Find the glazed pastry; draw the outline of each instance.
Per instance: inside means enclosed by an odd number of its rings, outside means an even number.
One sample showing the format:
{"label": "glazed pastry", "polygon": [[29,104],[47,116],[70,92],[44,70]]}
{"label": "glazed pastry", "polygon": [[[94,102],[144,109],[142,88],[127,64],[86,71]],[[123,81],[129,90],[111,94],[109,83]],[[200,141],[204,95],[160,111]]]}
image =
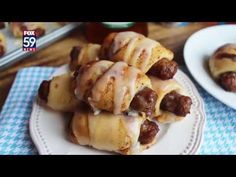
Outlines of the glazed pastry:
{"label": "glazed pastry", "polygon": [[227,91],[229,91],[236,92],[236,44],[226,44],[217,49],[212,56],[209,61],[209,65],[210,71],[213,77],[221,86],[221,87]]}
{"label": "glazed pastry", "polygon": [[[140,113],[143,112],[149,116],[153,113],[155,104],[157,99],[156,93],[152,90],[151,81],[146,75],[136,68],[131,66],[124,62],[118,62],[114,63],[110,61],[104,60],[99,61],[90,63],[83,65],[80,69],[78,75],[76,79],[76,85],[75,94],[78,99],[87,102],[93,109],[95,113],[99,113],[100,110],[105,110],[111,112],[115,114],[120,114],[124,112],[136,111]],[[136,103],[141,101],[143,103]]]}
{"label": "glazed pastry", "polygon": [[23,36],[23,31],[26,30],[35,30],[36,36],[39,37],[43,36],[45,34],[46,30],[44,24],[41,22],[10,22],[9,27],[10,25],[10,29],[13,35],[17,38],[19,38]]}
{"label": "glazed pastry", "polygon": [[1,57],[5,54],[6,50],[6,41],[5,37],[1,32],[0,34],[0,57]]}
{"label": "glazed pastry", "polygon": [[190,97],[186,95],[185,91],[182,87],[177,81],[173,79],[167,80],[161,80],[155,77],[151,76],[150,78],[152,83],[153,89],[157,92],[158,96],[158,98],[156,104],[154,118],[160,122],[163,123],[169,123],[181,120],[190,112],[192,101]]}
{"label": "glazed pastry", "polygon": [[79,103],[74,94],[74,87],[73,85],[74,79],[70,72],[62,75],[54,77],[50,80],[49,81],[45,80],[42,82],[39,88],[38,93],[39,100],[48,107],[54,110],[64,112],[74,112]]}
{"label": "glazed pastry", "polygon": [[109,34],[105,39],[102,45],[100,56],[101,59],[109,59],[115,62],[119,61],[123,61],[129,64],[138,68],[145,73],[150,71],[150,74],[158,77],[164,80],[173,78],[177,70],[177,63],[172,60],[174,56],[172,52],[164,47],[158,42],[148,38],[138,33],[127,31],[128,32],[113,33]]}
{"label": "glazed pastry", "polygon": [[77,69],[82,65],[88,63],[92,61],[96,61],[99,60],[98,56],[101,46],[99,44],[95,44],[89,43],[91,44],[84,45],[83,47],[77,46],[73,47],[70,53],[70,60],[71,58],[69,65],[70,69],[73,71]]}
{"label": "glazed pastry", "polygon": [[110,113],[106,112],[102,112],[98,115],[94,115],[93,113],[88,113],[83,109],[75,113],[70,123],[69,130],[69,139],[74,143],[82,145],[87,145],[100,150],[113,151],[122,154],[128,155],[137,153],[142,151],[148,148],[156,142],[156,135],[159,130],[158,126],[156,123],[144,118],[140,116],[136,117],[120,115],[114,115]]}

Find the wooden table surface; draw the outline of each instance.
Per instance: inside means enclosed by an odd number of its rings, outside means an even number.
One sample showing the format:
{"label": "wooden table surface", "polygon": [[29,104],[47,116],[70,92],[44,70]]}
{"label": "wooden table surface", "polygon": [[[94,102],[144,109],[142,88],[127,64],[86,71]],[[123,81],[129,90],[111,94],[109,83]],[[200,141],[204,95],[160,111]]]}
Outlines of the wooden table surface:
{"label": "wooden table surface", "polygon": [[[0,72],[0,110],[1,110],[15,77],[18,70],[25,67],[36,66],[59,66],[69,62],[69,53],[72,47],[75,45],[83,44],[87,42],[84,34],[83,30],[78,29],[73,32],[68,36],[39,51],[31,56],[26,58],[6,69]],[[184,65],[183,58],[183,50],[184,44],[187,38],[193,33],[198,30],[207,26],[207,23],[192,23],[187,26],[174,28],[166,27],[160,25],[156,23],[149,23],[148,26],[149,33],[149,37],[158,41],[168,48],[172,50],[175,54],[175,59],[180,65]]]}

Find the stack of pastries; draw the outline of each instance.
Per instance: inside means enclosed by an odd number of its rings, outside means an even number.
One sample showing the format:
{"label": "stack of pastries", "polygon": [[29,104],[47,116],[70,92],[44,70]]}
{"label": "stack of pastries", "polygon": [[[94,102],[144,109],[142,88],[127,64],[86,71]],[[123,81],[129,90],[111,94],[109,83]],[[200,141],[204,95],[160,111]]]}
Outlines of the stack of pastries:
{"label": "stack of pastries", "polygon": [[177,71],[178,65],[173,59],[174,56],[172,52],[159,43],[135,32],[127,31],[128,32],[113,33],[109,34],[104,40],[103,45],[95,44],[88,44],[84,46],[74,46],[70,54],[71,59],[69,64],[70,72],[59,76],[54,77],[50,80],[42,82],[39,88],[38,95],[40,103],[54,110],[64,112],[72,112],[73,114],[69,125],[68,136],[71,141],[78,144],[91,146],[97,149],[116,152],[122,154],[135,154],[144,150],[156,143],[159,130],[158,123],[171,123],[181,120],[187,116],[190,111],[192,103],[191,98],[186,93],[181,85],[173,78]]}

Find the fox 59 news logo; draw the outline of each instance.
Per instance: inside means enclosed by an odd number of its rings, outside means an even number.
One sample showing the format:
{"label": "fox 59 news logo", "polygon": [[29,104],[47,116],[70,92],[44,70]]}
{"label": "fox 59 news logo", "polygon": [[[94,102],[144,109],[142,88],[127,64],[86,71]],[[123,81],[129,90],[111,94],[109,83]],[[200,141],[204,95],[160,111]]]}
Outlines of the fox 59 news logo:
{"label": "fox 59 news logo", "polygon": [[36,43],[37,39],[36,34],[34,30],[26,30],[28,31],[23,31],[23,51],[36,51]]}

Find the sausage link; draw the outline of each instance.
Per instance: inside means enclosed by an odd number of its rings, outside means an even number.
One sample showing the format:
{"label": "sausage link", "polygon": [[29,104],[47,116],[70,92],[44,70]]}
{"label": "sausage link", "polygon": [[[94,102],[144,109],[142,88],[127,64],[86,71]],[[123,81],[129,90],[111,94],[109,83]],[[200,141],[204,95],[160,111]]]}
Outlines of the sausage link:
{"label": "sausage link", "polygon": [[156,102],[158,97],[158,96],[155,91],[147,87],[145,87],[145,88],[138,92],[134,97],[130,105],[132,109],[137,111],[144,112],[145,112],[147,116],[151,116],[154,111]]}
{"label": "sausage link", "polygon": [[185,117],[189,112],[190,114],[190,110],[192,103],[192,101],[190,97],[181,95],[174,91],[173,91],[165,95],[165,96],[162,101],[160,107],[162,110],[171,112],[178,116],[182,116]]}
{"label": "sausage link", "polygon": [[77,70],[78,68],[78,63],[77,65],[78,58],[81,48],[80,46],[74,46],[71,51],[70,54],[70,62],[69,66],[71,70]]}
{"label": "sausage link", "polygon": [[178,64],[174,61],[172,59],[172,61],[164,58],[158,61],[158,62],[154,64],[148,72],[149,74],[157,77],[163,80],[167,80],[173,78],[173,77],[176,73],[178,68]]}
{"label": "sausage link", "polygon": [[47,102],[48,101],[48,97],[50,85],[50,82],[52,81],[48,81],[44,80],[41,84],[38,91],[38,95],[39,97],[42,101]]}
{"label": "sausage link", "polygon": [[139,139],[138,139],[141,145],[142,144],[147,144],[152,142],[156,135],[159,131],[159,129],[158,125],[154,122],[147,120],[146,119],[142,125],[141,124]]}
{"label": "sausage link", "polygon": [[222,74],[219,79],[219,84],[227,91],[231,91],[236,92],[236,72],[229,72]]}

